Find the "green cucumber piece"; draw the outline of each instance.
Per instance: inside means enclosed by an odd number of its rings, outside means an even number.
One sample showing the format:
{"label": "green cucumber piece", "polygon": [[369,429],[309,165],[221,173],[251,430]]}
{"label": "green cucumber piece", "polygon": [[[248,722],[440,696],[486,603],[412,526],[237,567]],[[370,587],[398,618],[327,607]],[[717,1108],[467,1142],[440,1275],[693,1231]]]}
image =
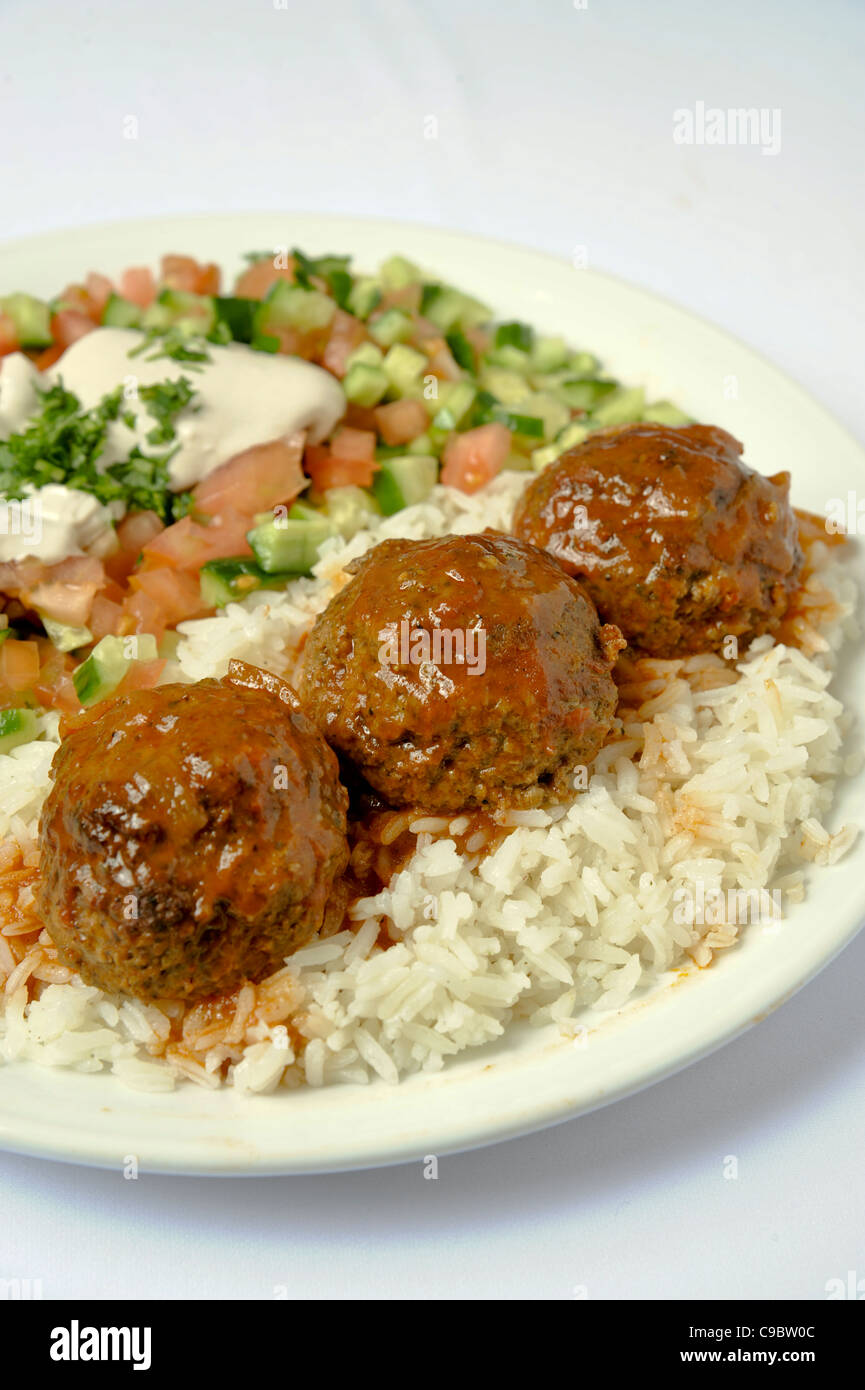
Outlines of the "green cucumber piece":
{"label": "green cucumber piece", "polygon": [[387,348],[398,342],[406,342],[413,334],[413,324],[410,315],[398,308],[392,308],[387,310],[376,320],[368,325],[369,332],[376,342],[383,347]]}
{"label": "green cucumber piece", "polygon": [[14,323],[18,342],[21,347],[33,348],[50,346],[53,340],[50,326],[51,312],[48,304],[28,294],[22,293],[14,293],[0,299],[0,312],[10,318]]}
{"label": "green cucumber piece", "polygon": [[378,404],[389,388],[390,382],[387,374],[383,368],[366,362],[355,361],[348,369],[342,383],[347,400],[362,407],[370,408]]}
{"label": "green cucumber piece", "polygon": [[86,645],[93,641],[93,633],[85,626],[75,626],[56,621],[42,613],[38,614],[48,637],[54,647],[61,652],[70,652]]}
{"label": "green cucumber piece", "polygon": [[491,394],[501,403],[508,406],[518,405],[531,395],[531,389],[523,375],[500,366],[492,365],[485,365],[478,376],[483,389]]}
{"label": "green cucumber piece", "polygon": [[427,499],[438,480],[439,463],[435,457],[419,455],[403,455],[383,460],[380,469],[374,478],[372,491],[384,515],[389,516],[409,506],[422,502]]}
{"label": "green cucumber piece", "polygon": [[500,323],[496,329],[493,344],[494,348],[515,347],[525,354],[530,354],[534,343],[534,330],[530,325],[517,321]]}
{"label": "green cucumber piece", "polygon": [[404,344],[396,343],[389,350],[385,356],[383,366],[392,391],[399,396],[407,395],[418,386],[421,377],[428,365],[428,360],[424,354]]}
{"label": "green cucumber piece", "polygon": [[295,576],[310,573],[318,559],[321,545],[335,534],[335,528],[330,520],[320,515],[316,519],[288,517],[265,522],[247,533],[247,539],[261,568],[269,574],[287,573]]}
{"label": "green cucumber piece", "polygon": [[358,362],[366,365],[381,366],[384,359],[384,355],[381,349],[376,344],[369,342],[362,342],[346,359],[346,371]]}
{"label": "green cucumber piece", "polygon": [[556,396],[571,409],[591,411],[605,399],[621,388],[616,381],[590,377],[581,379],[577,378],[567,379],[554,388]]}
{"label": "green cucumber piece", "polygon": [[382,297],[382,291],[379,283],[374,277],[359,277],[354,283],[348,294],[345,306],[350,313],[363,320],[367,319],[380,302]]}
{"label": "green cucumber piece", "polygon": [[605,399],[592,411],[592,422],[595,427],[602,427],[637,422],[642,418],[645,407],[645,393],[643,387],[620,388]]}
{"label": "green cucumber piece", "polygon": [[367,527],[374,518],[381,515],[381,509],[375,497],[367,490],[357,486],[348,485],[329,489],[324,495],[324,511],[335,528],[345,540],[350,540],[359,531]]}
{"label": "green cucumber piece", "polygon": [[457,328],[446,335],[446,343],[454,359],[461,368],[472,373],[476,372],[476,352],[466,335],[461,329]]}
{"label": "green cucumber piece", "polygon": [[539,337],[535,341],[530,354],[530,368],[533,373],[544,374],[557,371],[566,367],[569,359],[569,351],[564,339],[557,337]]}
{"label": "green cucumber piece", "polygon": [[274,588],[284,586],[296,577],[293,573],[279,574],[266,572],[253,560],[243,557],[208,561],[200,570],[200,587],[203,602],[209,607],[220,608],[231,602],[237,602],[248,594],[263,587]]}
{"label": "green cucumber piece", "polygon": [[250,343],[253,337],[255,315],[260,306],[259,300],[234,296],[216,297],[215,303],[218,322],[225,324],[233,340],[244,343]]}
{"label": "green cucumber piece", "polygon": [[336,311],[336,305],[333,299],[319,290],[305,288],[280,279],[273,286],[265,299],[259,306],[254,318],[254,336],[268,336],[275,330],[291,327],[302,334],[323,329],[329,326]]}
{"label": "green cucumber piece", "polygon": [[30,742],[37,738],[39,732],[36,712],[28,708],[8,708],[0,710],[0,753],[7,754],[20,745]]}
{"label": "green cucumber piece", "polygon": [[380,268],[380,282],[386,290],[399,290],[417,282],[421,279],[421,272],[419,268],[402,256],[394,255],[385,261]]}
{"label": "green cucumber piece", "polygon": [[476,387],[467,382],[454,382],[445,384],[439,387],[439,406],[432,422],[435,428],[447,431],[457,429],[465,419],[475,402],[477,395]]}
{"label": "green cucumber piece", "polygon": [[103,311],[102,320],[103,326],[109,326],[127,328],[140,328],[144,311],[140,306],[121,296],[112,292]]}
{"label": "green cucumber piece", "polygon": [[210,296],[203,296],[183,291],[163,289],[155,301],[144,313],[141,320],[141,325],[145,331],[162,333],[174,327],[182,334],[190,336],[206,336],[213,331],[217,321],[216,301]]}
{"label": "green cucumber piece", "polygon": [[73,683],[80,703],[86,707],[104,699],[113,692],[123,679],[134,660],[148,661],[156,659],[158,650],[156,640],[150,633],[127,637],[106,636],[99,641],[85,660],[73,673]]}
{"label": "green cucumber piece", "polygon": [[675,427],[689,425],[694,420],[669,401],[659,401],[645,407],[642,417],[644,421]]}

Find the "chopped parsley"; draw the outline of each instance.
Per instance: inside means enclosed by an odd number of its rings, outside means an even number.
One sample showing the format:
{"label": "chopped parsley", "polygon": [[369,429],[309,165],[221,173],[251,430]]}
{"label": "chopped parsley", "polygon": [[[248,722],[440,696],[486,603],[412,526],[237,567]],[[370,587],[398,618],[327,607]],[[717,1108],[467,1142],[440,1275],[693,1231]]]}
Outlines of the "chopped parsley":
{"label": "chopped parsley", "polygon": [[312,281],[313,277],[323,281],[339,307],[344,309],[354,282],[348,268],[351,262],[351,256],[326,255],[318,258],[310,258],[297,248],[293,248],[291,254],[295,263],[294,279],[296,284],[304,288],[314,288]]}
{"label": "chopped parsley", "polygon": [[162,452],[148,456],[135,444],[128,457],[100,469],[98,462],[105,446],[109,426],[119,419],[128,425],[135,423],[134,413],[125,407],[122,386],[107,395],[93,409],[85,410],[77,396],[58,383],[39,393],[42,408],[25,429],[0,442],[0,495],[10,500],[24,498],[28,485],[37,488],[53,482],[91,494],[104,504],[119,500],[130,510],[155,510],[167,523],[188,512],[191,495],[171,493],[168,465],[178,446],[172,443],[176,438],[175,423],[178,414],[190,406],[196,393],[188,379],[182,378],[139,388],[139,397],[156,423],[147,436],[148,444],[172,446]]}

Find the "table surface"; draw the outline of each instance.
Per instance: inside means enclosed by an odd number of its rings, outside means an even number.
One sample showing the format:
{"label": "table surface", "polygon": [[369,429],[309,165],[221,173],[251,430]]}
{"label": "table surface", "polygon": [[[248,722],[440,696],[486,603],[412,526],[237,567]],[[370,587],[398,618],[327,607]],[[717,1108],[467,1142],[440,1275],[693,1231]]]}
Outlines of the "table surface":
{"label": "table surface", "polygon": [[[637,0],[441,0],[433,8],[414,0],[332,0],[326,10],[288,0],[150,0],[146,7],[0,0],[0,238],[127,217],[176,212],[290,208],[394,217],[500,237],[568,256],[583,246],[589,263],[662,293],[746,339],[807,387],[849,428],[865,440],[861,323],[865,295],[862,72],[865,8],[858,0],[729,0],[723,7]],[[646,1298],[825,1297],[832,1280],[865,1280],[863,935],[808,988],[746,1037],[646,1093],[542,1134],[442,1161],[435,1182],[419,1166],[329,1177],[197,1181],[84,1170],[0,1155],[5,1206],[0,1245],[0,1278],[39,1278],[44,1297],[413,1297]],[[756,107],[767,115],[757,144],[676,143],[673,112],[695,112]]]}

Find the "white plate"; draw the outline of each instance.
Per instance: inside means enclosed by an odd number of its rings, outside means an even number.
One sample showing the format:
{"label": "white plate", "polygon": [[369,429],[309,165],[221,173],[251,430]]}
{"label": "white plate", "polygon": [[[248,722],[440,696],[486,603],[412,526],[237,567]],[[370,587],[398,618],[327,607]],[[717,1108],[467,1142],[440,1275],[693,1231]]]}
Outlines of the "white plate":
{"label": "white plate", "polygon": [[[808,898],[780,926],[747,929],[743,944],[701,971],[600,1024],[583,1047],[562,1040],[552,1031],[521,1030],[448,1066],[442,1074],[410,1078],[394,1089],[383,1083],[253,1097],[183,1086],[171,1095],[148,1095],[125,1089],[112,1079],[18,1064],[0,1068],[0,1144],[10,1149],[63,1160],[119,1167],[132,1154],[144,1170],[218,1174],[326,1171],[391,1163],[462,1149],[542,1128],[618,1099],[667,1076],[728,1041],[781,1004],[851,940],[865,916],[865,838],[837,867],[811,872]],[[146,221],[53,234],[2,247],[2,286],[50,295],[91,268],[113,273],[130,264],[155,263],[164,251],[187,252],[235,268],[244,250],[295,243],[313,253],[352,252],[360,266],[370,267],[397,250],[489,302],[500,315],[519,317],[599,353],[610,370],[627,382],[646,384],[652,396],[672,398],[697,417],[724,426],[745,442],[747,461],[764,472],[791,469],[795,504],[821,512],[865,476],[864,451],[802,390],[734,338],[641,290],[528,250],[416,226],[310,215],[241,215]],[[850,653],[837,687],[848,702],[860,708],[865,694],[865,660],[860,646]],[[865,778],[843,786],[833,822],[865,820]]]}

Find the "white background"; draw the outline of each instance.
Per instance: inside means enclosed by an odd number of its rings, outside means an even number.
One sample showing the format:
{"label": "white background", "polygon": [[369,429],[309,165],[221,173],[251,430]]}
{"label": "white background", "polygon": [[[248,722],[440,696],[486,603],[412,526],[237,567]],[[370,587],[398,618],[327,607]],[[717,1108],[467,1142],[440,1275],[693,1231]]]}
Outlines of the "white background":
{"label": "white background", "polygon": [[[701,0],[590,0],[583,10],[567,0],[330,0],[310,6],[305,0],[150,0],[145,4],[0,1],[0,237],[153,213],[272,208],[383,215],[497,236],[568,256],[585,246],[589,263],[665,294],[724,326],[774,359],[865,440],[865,395],[862,391],[865,219],[863,194],[865,7],[860,0]],[[720,1053],[646,1093],[547,1133],[442,1161],[438,1181],[425,1181],[419,1167],[320,1178],[249,1180],[138,1179],[3,1155],[0,1277],[41,1278],[45,1296],[269,1298],[280,1284],[294,1297],[824,1297],[827,1282],[855,1271],[865,1296],[865,1028],[865,935],[789,1005]],[[781,151],[673,143],[673,111],[696,104],[781,110]],[[124,138],[134,116],[139,138]]]}

